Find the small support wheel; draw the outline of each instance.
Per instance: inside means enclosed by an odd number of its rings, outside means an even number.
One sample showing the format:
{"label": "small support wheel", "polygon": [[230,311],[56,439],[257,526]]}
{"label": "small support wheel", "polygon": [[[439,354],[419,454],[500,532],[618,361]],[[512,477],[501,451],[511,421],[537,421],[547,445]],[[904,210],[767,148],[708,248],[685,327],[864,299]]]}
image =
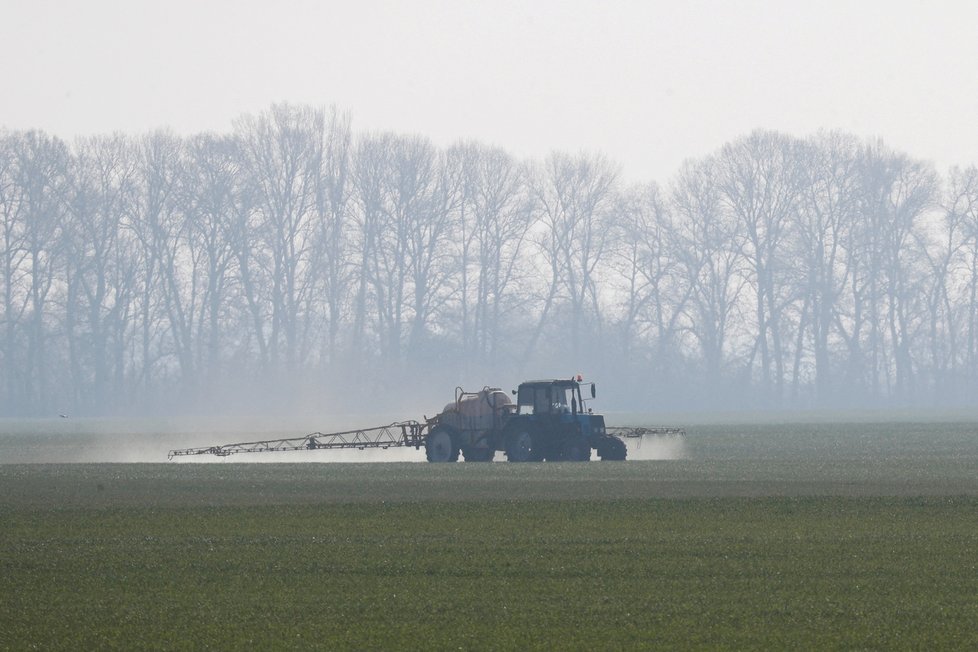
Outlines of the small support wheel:
{"label": "small support wheel", "polygon": [[457,462],[459,457],[459,447],[454,438],[449,430],[443,427],[439,427],[431,431],[426,438],[426,457],[429,462],[438,463]]}

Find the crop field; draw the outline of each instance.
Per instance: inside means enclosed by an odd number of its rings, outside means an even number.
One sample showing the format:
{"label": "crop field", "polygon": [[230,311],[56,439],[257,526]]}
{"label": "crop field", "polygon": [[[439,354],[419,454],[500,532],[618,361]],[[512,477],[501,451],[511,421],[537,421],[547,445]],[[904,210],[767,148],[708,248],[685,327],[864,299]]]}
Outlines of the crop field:
{"label": "crop field", "polygon": [[[153,433],[36,432],[19,423],[0,426],[0,649],[258,648],[387,649],[516,649],[770,648],[978,649],[978,425],[951,421],[940,423],[777,423],[694,425],[682,450],[643,442],[641,461],[543,464],[433,465],[404,462],[357,464],[290,463],[289,453],[268,455],[277,463],[253,464],[248,456],[209,464],[165,463],[169,446],[223,443],[227,436]],[[97,451],[131,444],[148,463],[96,463]],[[83,456],[87,463],[65,463],[69,454]]]}

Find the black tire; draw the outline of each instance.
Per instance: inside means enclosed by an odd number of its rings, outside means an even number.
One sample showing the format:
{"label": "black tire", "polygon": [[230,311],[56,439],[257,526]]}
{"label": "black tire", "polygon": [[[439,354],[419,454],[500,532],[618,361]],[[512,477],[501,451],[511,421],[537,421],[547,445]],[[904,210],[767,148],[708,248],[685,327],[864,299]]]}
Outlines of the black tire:
{"label": "black tire", "polygon": [[462,451],[465,462],[489,462],[493,461],[495,454],[495,450],[488,448],[467,448]]}
{"label": "black tire", "polygon": [[451,432],[447,428],[441,427],[437,427],[428,434],[425,442],[426,452],[426,457],[429,462],[438,463],[457,462],[459,457],[459,447]]}
{"label": "black tire", "polygon": [[591,457],[591,447],[583,437],[578,436],[565,439],[561,448],[561,459],[564,461],[578,462],[589,461]]}
{"label": "black tire", "polygon": [[534,434],[525,428],[519,428],[510,433],[506,439],[506,455],[509,462],[526,462],[537,460],[536,444]]}
{"label": "black tire", "polygon": [[606,437],[599,446],[598,451],[599,455],[603,461],[622,461],[626,460],[627,454],[627,448],[624,442],[616,437]]}

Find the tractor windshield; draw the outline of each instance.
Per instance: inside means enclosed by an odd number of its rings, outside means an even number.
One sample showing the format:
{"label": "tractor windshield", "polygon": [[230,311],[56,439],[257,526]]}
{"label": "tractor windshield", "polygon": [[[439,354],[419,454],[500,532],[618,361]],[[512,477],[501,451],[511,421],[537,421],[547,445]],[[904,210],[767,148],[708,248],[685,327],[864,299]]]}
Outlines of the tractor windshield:
{"label": "tractor windshield", "polygon": [[565,388],[553,387],[552,390],[552,412],[557,413],[565,413],[570,411],[568,394],[569,390]]}
{"label": "tractor windshield", "polygon": [[521,414],[554,414],[571,412],[571,397],[569,388],[546,385],[525,385],[520,387],[518,394],[518,403]]}

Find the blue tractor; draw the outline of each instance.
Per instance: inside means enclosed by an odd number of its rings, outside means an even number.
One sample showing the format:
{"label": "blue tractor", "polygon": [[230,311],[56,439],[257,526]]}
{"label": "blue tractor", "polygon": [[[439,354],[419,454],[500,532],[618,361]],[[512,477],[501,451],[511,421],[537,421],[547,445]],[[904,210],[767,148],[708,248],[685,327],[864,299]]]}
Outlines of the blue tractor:
{"label": "blue tractor", "polygon": [[603,415],[594,414],[585,402],[596,397],[595,384],[589,383],[586,397],[582,392],[582,384],[578,379],[524,381],[516,391],[517,401],[516,411],[506,423],[502,434],[501,443],[509,461],[589,461],[593,448],[602,460],[626,460],[627,449],[623,441],[607,432]]}
{"label": "blue tractor", "polygon": [[[426,421],[429,431],[425,441],[427,460],[434,462],[451,462],[459,460],[460,452],[466,461],[479,462],[492,461],[497,451],[504,452],[510,462],[555,461],[589,461],[593,449],[602,460],[626,460],[627,448],[622,439],[609,433],[602,415],[595,414],[587,406],[587,401],[595,398],[595,384],[584,385],[579,377],[571,380],[550,379],[523,382],[513,393],[517,399],[515,405],[501,389],[485,387],[481,392],[466,392],[457,387],[455,402],[449,404],[441,414]],[[581,391],[586,388],[587,396]]]}

